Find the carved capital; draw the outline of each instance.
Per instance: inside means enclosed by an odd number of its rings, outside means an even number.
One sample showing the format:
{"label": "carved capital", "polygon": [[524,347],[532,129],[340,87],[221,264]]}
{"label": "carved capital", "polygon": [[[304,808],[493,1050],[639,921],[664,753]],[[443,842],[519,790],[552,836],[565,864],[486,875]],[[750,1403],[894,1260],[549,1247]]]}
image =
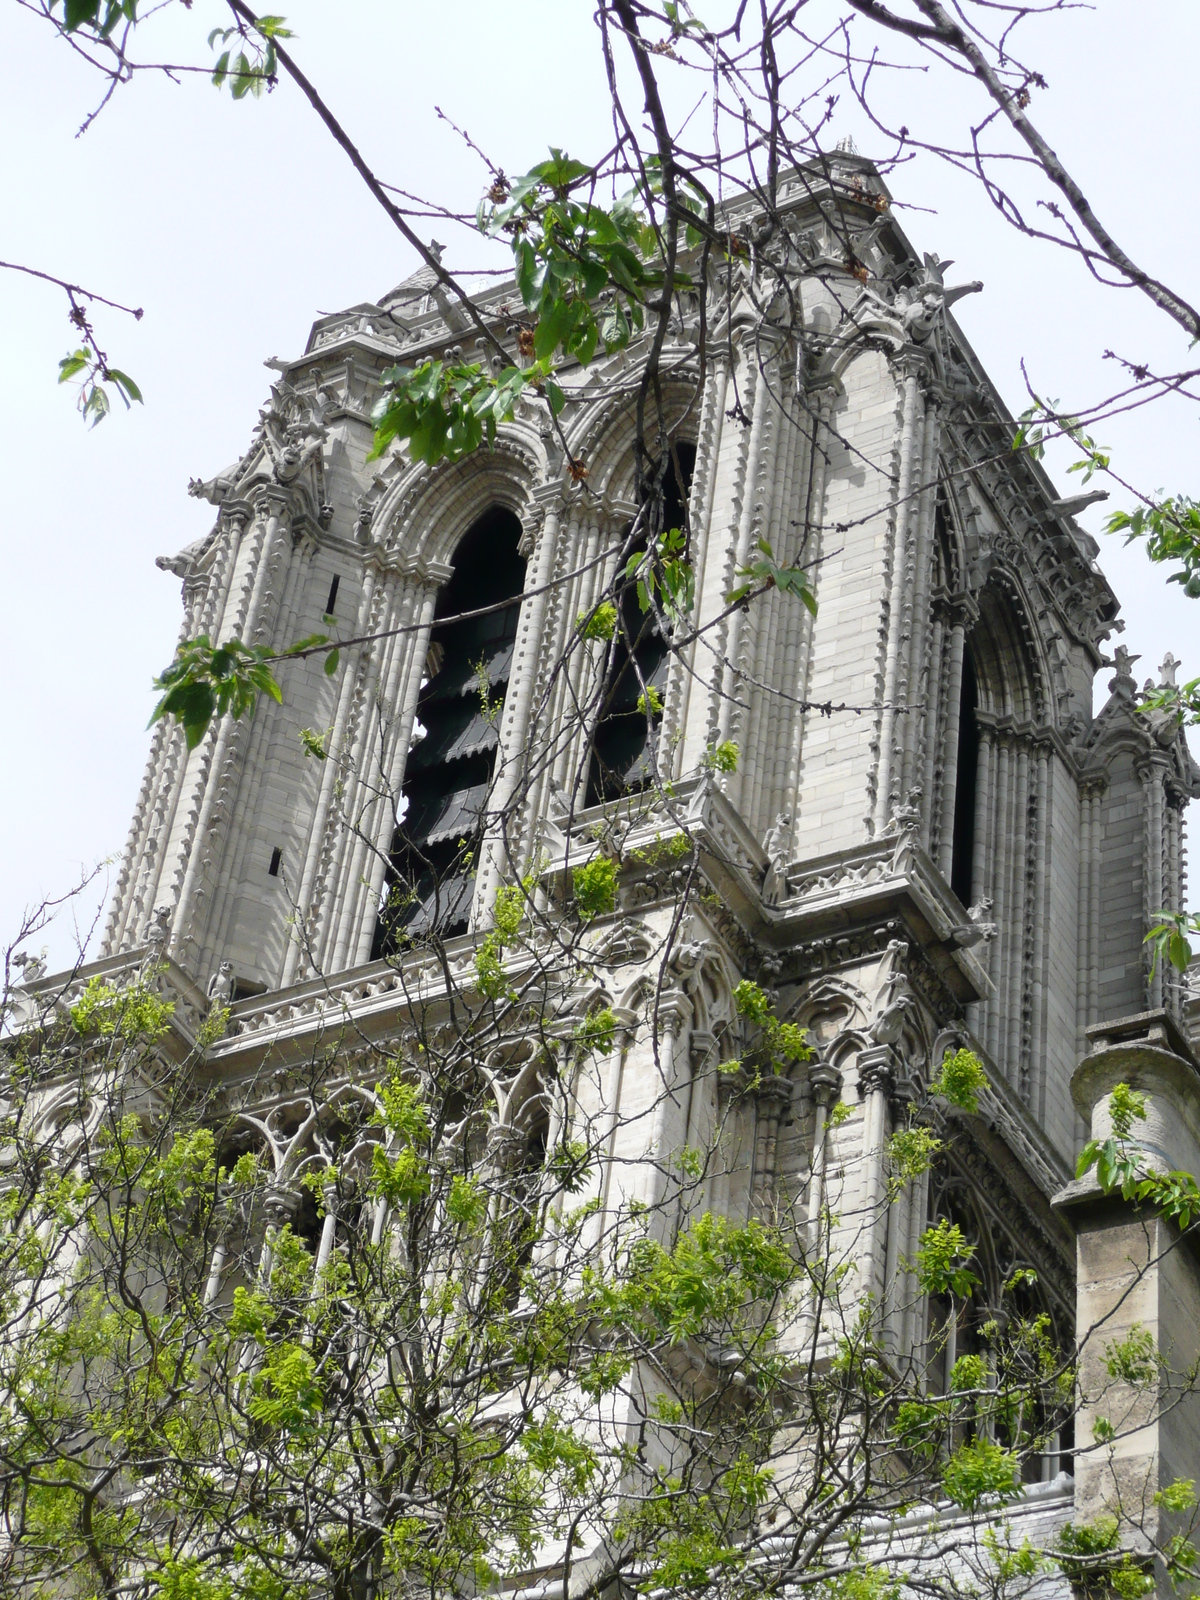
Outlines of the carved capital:
{"label": "carved capital", "polygon": [[256,518],[265,521],[273,517],[282,518],[289,508],[290,496],[287,490],[277,485],[260,485],[255,489],[254,504],[254,514]]}
{"label": "carved capital", "polygon": [[716,1047],[716,1038],[711,1032],[704,1030],[693,1030],[690,1036],[689,1045],[690,1060],[693,1072],[700,1070]]}
{"label": "carved capital", "polygon": [[840,1095],[843,1083],[842,1073],[825,1062],[817,1062],[809,1069],[808,1078],[814,1100],[818,1106],[826,1109],[836,1101]]}
{"label": "carved capital", "polygon": [[282,1228],[298,1214],[302,1201],[302,1194],[290,1185],[276,1184],[269,1189],[264,1198],[264,1205],[272,1224],[278,1228]]}
{"label": "carved capital", "polygon": [[743,1071],[739,1070],[734,1072],[720,1071],[717,1075],[717,1094],[719,1111],[723,1112],[734,1098],[746,1090],[749,1080]]}
{"label": "carved capital", "polygon": [[686,996],[682,990],[670,990],[661,994],[654,1010],[659,1036],[668,1035],[677,1037],[686,1025],[691,1009]]}
{"label": "carved capital", "polygon": [[946,594],[940,598],[940,604],[946,619],[951,627],[961,627],[968,632],[978,621],[980,616],[980,606],[973,594],[963,591],[955,594]]}
{"label": "carved capital", "polygon": [[791,1103],[793,1095],[793,1084],[791,1080],[780,1075],[772,1073],[763,1075],[754,1087],[755,1098],[762,1107],[778,1118]]}
{"label": "carved capital", "polygon": [[902,1064],[892,1047],[888,1045],[879,1045],[863,1051],[858,1058],[858,1095],[860,1100],[864,1100],[868,1094],[878,1091],[887,1094],[891,1093],[902,1070]]}

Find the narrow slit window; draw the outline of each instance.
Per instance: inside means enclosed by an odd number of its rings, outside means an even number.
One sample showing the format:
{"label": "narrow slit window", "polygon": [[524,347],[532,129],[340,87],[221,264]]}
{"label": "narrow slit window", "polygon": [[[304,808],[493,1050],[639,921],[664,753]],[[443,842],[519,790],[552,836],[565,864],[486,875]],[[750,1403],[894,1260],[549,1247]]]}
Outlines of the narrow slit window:
{"label": "narrow slit window", "polygon": [[340,577],[335,575],[331,582],[324,614],[328,616],[333,616],[335,611],[340,581]]}
{"label": "narrow slit window", "polygon": [[282,853],[281,848],[277,846],[273,848],[268,871],[269,875],[273,877],[278,877],[281,865]]}

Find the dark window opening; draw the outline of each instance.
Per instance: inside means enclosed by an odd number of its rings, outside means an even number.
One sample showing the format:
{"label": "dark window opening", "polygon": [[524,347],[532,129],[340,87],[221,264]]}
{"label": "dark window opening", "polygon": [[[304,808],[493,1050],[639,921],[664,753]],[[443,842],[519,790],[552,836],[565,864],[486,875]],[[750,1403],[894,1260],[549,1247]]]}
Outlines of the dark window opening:
{"label": "dark window opening", "polygon": [[334,615],[337,599],[340,581],[339,576],[334,576],[332,580],[325,609],[325,615],[330,616]]}
{"label": "dark window opening", "polygon": [[274,847],[272,853],[268,870],[269,875],[273,877],[278,877],[281,865],[282,853],[280,847]]}
{"label": "dark window opening", "polygon": [[[634,581],[617,582],[618,625],[594,735],[585,804],[592,805],[643,789],[656,772],[659,733],[669,665],[669,642],[662,632],[653,611],[643,612]],[[695,463],[695,445],[679,442],[664,485],[663,528],[686,527],[686,505]]]}
{"label": "dark window opening", "polygon": [[974,867],[976,799],[979,746],[979,732],[977,719],[978,689],[974,666],[968,649],[964,653],[958,741],[952,847],[951,888],[965,907],[972,903]]}
{"label": "dark window opening", "polygon": [[[400,822],[393,841],[372,955],[376,960],[423,936],[453,937],[467,928],[484,813],[493,775],[502,707],[511,672],[526,564],[518,549],[522,526],[511,512],[495,507],[476,522],[455,550],[453,575],[439,595],[427,664],[428,678],[418,699],[416,720],[424,734],[411,747],[406,766]],[[459,622],[440,623],[441,619],[507,602],[495,611]]]}
{"label": "dark window opening", "polygon": [[937,576],[939,584],[951,590],[956,587],[956,566],[950,525],[945,505],[939,493],[935,508],[934,526],[938,571]]}

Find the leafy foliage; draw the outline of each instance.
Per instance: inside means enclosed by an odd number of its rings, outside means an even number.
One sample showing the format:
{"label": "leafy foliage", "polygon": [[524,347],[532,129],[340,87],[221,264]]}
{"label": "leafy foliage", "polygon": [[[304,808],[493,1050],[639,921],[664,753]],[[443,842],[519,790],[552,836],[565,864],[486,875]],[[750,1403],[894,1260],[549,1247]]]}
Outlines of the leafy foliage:
{"label": "leafy foliage", "polygon": [[617,607],[610,601],[605,601],[594,607],[590,614],[580,614],[576,620],[576,630],[583,639],[607,642],[612,639],[616,630],[617,616]]}
{"label": "leafy foliage", "polygon": [[1004,1504],[1017,1498],[1022,1492],[1018,1460],[1013,1454],[992,1440],[978,1439],[962,1445],[954,1452],[944,1469],[942,1478],[943,1488],[951,1501],[967,1510],[974,1510],[984,1503]]}
{"label": "leafy foliage", "polygon": [[740,604],[754,591],[761,588],[778,590],[801,600],[812,615],[817,614],[817,601],[806,570],[796,567],[782,568],[777,564],[769,541],[762,537],[758,542],[759,558],[750,560],[744,567],[738,569],[735,576],[744,580],[725,596],[728,604]]}
{"label": "leafy foliage", "polygon": [[443,459],[454,460],[494,441],[498,426],[512,419],[517,402],[528,389],[545,396],[553,415],[558,416],[566,400],[547,363],[539,362],[527,368],[507,367],[495,379],[478,363],[449,363],[430,359],[416,368],[392,366],[381,376],[382,394],[373,409],[374,441],[369,459],[378,459],[394,441],[407,441],[411,459],[432,466]]}
{"label": "leafy foliage", "polygon": [[1161,564],[1179,562],[1181,569],[1168,575],[1168,581],[1180,583],[1190,599],[1200,597],[1200,501],[1181,494],[1161,498],[1128,512],[1119,509],[1108,517],[1104,528],[1110,533],[1125,533],[1125,543],[1144,540],[1149,560]]}
{"label": "leafy foliage", "polygon": [[618,873],[617,863],[609,856],[597,855],[593,859],[574,868],[572,872],[573,902],[579,915],[585,922],[610,912],[615,908]]}
{"label": "leafy foliage", "polygon": [[517,290],[526,310],[536,318],[531,349],[540,363],[561,354],[587,366],[601,347],[607,354],[620,350],[643,325],[645,296],[662,282],[661,273],[648,264],[657,251],[656,235],[632,202],[624,199],[606,209],[596,202],[597,175],[594,169],[553,148],[548,159],[508,185],[499,180],[479,206],[477,221],[480,231],[490,238],[508,237],[512,249]]}
{"label": "leafy foliage", "polygon": [[[261,692],[282,704],[282,691],[269,665],[284,656],[292,656],[327,643],[326,634],[306,636],[281,653],[260,645],[249,646],[234,637],[215,646],[206,634],[178,645],[175,661],[154,681],[154,687],[163,691],[150,719],[150,726],[166,715],[175,718],[183,728],[189,750],[196,747],[204,736],[214,716],[242,717],[252,711]],[[330,675],[337,670],[340,655],[335,647],[326,652],[325,671]],[[320,753],[306,740],[308,753]]]}
{"label": "leafy foliage", "polygon": [[978,1095],[987,1085],[986,1073],[977,1056],[966,1047],[946,1053],[937,1077],[930,1084],[930,1094],[943,1096],[953,1105],[970,1113],[978,1111]]}
{"label": "leafy foliage", "polygon": [[59,362],[59,384],[69,382],[83,374],[78,403],[83,419],[94,426],[110,413],[111,405],[106,386],[110,385],[128,410],[133,402],[142,403],[143,398],[139,387],[128,374],[112,366],[94,348],[82,347],[70,353]]}

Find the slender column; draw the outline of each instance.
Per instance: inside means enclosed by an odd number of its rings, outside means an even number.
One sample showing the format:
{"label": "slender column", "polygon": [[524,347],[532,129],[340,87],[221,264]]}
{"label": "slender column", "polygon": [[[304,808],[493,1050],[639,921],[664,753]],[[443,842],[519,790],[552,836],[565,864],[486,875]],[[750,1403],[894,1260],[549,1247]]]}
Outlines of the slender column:
{"label": "slender column", "polygon": [[912,1265],[916,1260],[928,1207],[929,1173],[925,1171],[909,1184],[906,1218],[906,1233],[897,1290],[900,1302],[901,1316],[899,1343],[899,1353],[902,1358],[920,1358],[926,1335],[925,1327],[926,1305],[925,1296],[921,1294],[917,1275]]}
{"label": "slender column", "polygon": [[1032,914],[1033,920],[1032,1026],[1027,1074],[1038,1073],[1037,1083],[1029,1083],[1029,1105],[1044,1119],[1047,1071],[1049,980],[1049,955],[1051,928],[1050,851],[1052,788],[1051,747],[1043,740],[1036,747],[1036,846]]}
{"label": "slender column", "polygon": [[[995,763],[994,733],[991,727],[985,726],[980,729],[974,828],[975,847],[973,861],[972,902],[977,903],[987,895],[994,861],[994,841],[991,829]],[[987,1019],[993,1002],[984,1001],[971,1004],[968,1011],[972,1029],[986,1044]],[[990,947],[988,964],[993,974],[997,964]]]}
{"label": "slender column", "polygon": [[[768,414],[773,409],[767,381],[760,372],[755,388],[750,436],[742,492],[741,512],[730,575],[747,564],[757,520],[760,467]],[[723,660],[718,654],[715,682],[724,692],[717,708],[717,743],[723,742],[735,734],[740,712],[735,702],[739,696],[743,643],[748,618],[747,609],[738,608],[729,621]]]}
{"label": "slender column", "polygon": [[[771,775],[767,788],[770,805],[777,809],[791,809],[795,800],[790,774],[801,709],[789,701],[780,701],[771,750]],[[777,682],[791,695],[802,697],[800,655],[808,612],[806,607],[794,604],[785,608],[786,623],[781,651],[774,666]],[[795,442],[789,454],[789,489],[785,502],[785,513],[790,516],[803,492],[807,494],[812,475],[817,416],[813,412],[810,429],[794,426]],[[809,523],[807,514],[800,517],[795,529],[784,527],[782,545],[788,564],[810,565],[811,553],[805,546],[805,535]],[[819,572],[819,567],[813,570],[814,583]]]}
{"label": "slender column", "polygon": [[473,920],[478,926],[489,922],[496,888],[512,863],[506,860],[506,829],[511,819],[506,816],[528,764],[527,737],[537,678],[547,600],[546,589],[554,569],[561,509],[561,485],[553,482],[535,493],[544,513],[527,587],[535,592],[523,601],[518,628],[518,648],[515,654],[496,761],[496,775],[489,807],[490,821],[474,903]]}
{"label": "slender column", "polygon": [[894,505],[887,644],[880,729],[880,745],[875,804],[876,832],[885,827],[891,814],[893,773],[897,744],[904,738],[896,729],[905,611],[905,587],[912,508],[910,503],[920,424],[919,360],[909,357],[904,362],[905,377],[898,480]]}
{"label": "slender column", "polygon": [[1091,1019],[1088,1010],[1088,985],[1090,972],[1098,954],[1091,948],[1089,915],[1094,799],[1091,784],[1085,783],[1079,787],[1079,836],[1077,902],[1077,934],[1078,968],[1076,1009],[1077,1055],[1086,1055],[1084,1031]]}
{"label": "slender column", "polygon": [[318,1277],[328,1263],[336,1237],[337,1223],[337,1189],[335,1183],[326,1183],[321,1191],[326,1210],[314,1265],[314,1278]]}
{"label": "slender column", "polygon": [[[696,465],[690,497],[697,622],[704,605],[707,566],[712,549],[712,519],[718,466],[724,437],[726,404],[730,372],[727,356],[723,352],[713,360],[706,391],[698,440]],[[701,688],[708,675],[702,668],[709,656],[698,640],[687,647],[679,661],[679,688],[677,701],[671,701],[664,709],[665,742],[678,728],[683,736],[678,742],[677,772],[681,772],[690,758],[687,747],[702,740],[702,729],[694,741],[689,739],[689,720],[698,672]],[[674,718],[668,729],[667,717]]]}
{"label": "slender column", "polygon": [[1027,904],[1027,841],[1029,797],[1029,751],[1023,741],[1015,752],[1013,767],[1013,826],[1011,836],[1011,873],[1010,950],[1008,966],[1007,1035],[1008,1067],[1010,1082],[1020,1091],[1022,1057],[1022,1025],[1024,1008],[1025,938],[1027,917],[1032,914],[1032,907]]}
{"label": "slender column", "polygon": [[[919,498],[917,503],[915,551],[911,595],[911,618],[907,668],[902,691],[910,707],[902,732],[904,752],[901,791],[906,793],[920,777],[922,740],[932,747],[936,740],[936,724],[930,721],[929,614],[933,567],[932,549],[940,434],[939,414],[936,401],[931,398],[925,410]],[[931,802],[931,795],[923,796],[925,809]]]}
{"label": "slender column", "polygon": [[[1145,932],[1164,908],[1164,789],[1165,761],[1152,756],[1137,769],[1145,791],[1144,884],[1143,918]],[[1156,962],[1152,976],[1149,970],[1150,956],[1143,952],[1145,994],[1148,1007],[1157,1008],[1163,1005],[1163,961]]]}
{"label": "slender column", "polygon": [[1103,855],[1103,795],[1106,784],[1099,780],[1092,788],[1092,823],[1088,869],[1089,892],[1088,913],[1088,937],[1091,956],[1087,974],[1087,1020],[1089,1024],[1099,1021],[1098,990],[1099,972],[1101,964],[1100,919],[1100,868]]}
{"label": "slender column", "polygon": [[[822,1259],[823,1212],[825,1207],[825,1183],[827,1166],[830,1108],[836,1103],[842,1087],[842,1076],[837,1070],[819,1061],[810,1069],[809,1076],[814,1102],[813,1144],[810,1165],[804,1234],[806,1250],[817,1262]],[[815,1322],[819,1312],[816,1285],[808,1296],[797,1330],[797,1345],[801,1348],[809,1346],[816,1336]]]}
{"label": "slender column", "polygon": [[[570,659],[567,666],[554,727],[577,726],[582,714],[582,703],[586,696],[585,684],[595,648],[593,643],[576,637],[570,641]],[[587,524],[584,545],[584,564],[589,567],[579,581],[575,602],[575,615],[587,616],[596,602],[601,576],[597,566],[590,565],[596,560],[601,532],[600,521],[593,519]],[[573,732],[562,738],[553,765],[553,779],[562,786],[567,783],[571,765],[571,753],[575,740]]]}
{"label": "slender column", "polygon": [[[961,709],[965,646],[967,624],[972,619],[968,606],[977,614],[977,607],[964,595],[956,600],[950,635],[950,661],[945,693],[945,703],[939,850],[939,867],[947,881],[952,871],[954,836],[954,823],[957,788],[957,764],[961,725]],[[984,838],[976,830],[977,856],[982,853]],[[981,770],[977,775],[977,788],[983,779]]]}
{"label": "slender column", "polygon": [[763,1076],[756,1090],[756,1137],[753,1182],[753,1211],[765,1221],[773,1221],[771,1203],[774,1196],[777,1173],[778,1130],[785,1111],[791,1104],[793,1092],[791,1080],[775,1074]]}
{"label": "slender column", "polygon": [[658,1094],[654,1105],[644,1198],[651,1211],[660,1241],[664,1242],[670,1219],[664,1203],[671,1183],[670,1161],[677,1148],[671,1137],[672,1125],[682,1108],[678,1080],[680,1064],[689,1057],[681,1042],[690,1008],[685,995],[680,989],[661,994],[658,1005],[659,1040],[657,1073],[651,1063],[651,1071],[658,1079]]}
{"label": "slender column", "polygon": [[884,1284],[884,1255],[887,1232],[887,1208],[884,1203],[885,1185],[884,1162],[887,1137],[888,1099],[896,1079],[896,1060],[888,1045],[865,1050],[859,1057],[858,1092],[864,1106],[861,1188],[864,1232],[869,1244],[865,1253],[864,1291],[875,1298],[877,1306],[882,1304]]}
{"label": "slender column", "polygon": [[[817,396],[808,455],[809,479],[805,500],[801,537],[810,536],[805,552],[805,563],[812,569],[814,593],[820,595],[822,567],[814,564],[823,553],[824,535],[823,521],[829,456],[828,425],[836,398],[827,388]],[[787,756],[787,774],[781,798],[783,807],[791,811],[794,829],[797,815],[803,745],[808,714],[799,707],[793,707],[792,738]],[[795,683],[795,692],[800,700],[808,697],[811,680],[815,623],[805,607],[800,609],[796,672],[787,681]]]}
{"label": "slender column", "polygon": [[949,644],[941,611],[935,614],[930,628],[929,667],[925,689],[923,751],[919,769],[921,784],[922,837],[926,851],[935,862],[939,861],[940,824],[941,816],[940,795],[937,787],[940,756],[944,775],[944,726],[945,716],[943,692],[949,673]]}
{"label": "slender column", "polygon": [[1007,1072],[1007,1063],[1003,1062],[1001,1045],[1008,998],[1008,976],[1012,938],[1011,893],[1012,804],[1011,783],[1012,752],[1009,737],[1001,735],[997,740],[995,798],[992,810],[995,832],[984,835],[994,856],[995,916],[1000,935],[996,943],[996,992],[991,998],[988,1016],[986,1043],[989,1051]]}

